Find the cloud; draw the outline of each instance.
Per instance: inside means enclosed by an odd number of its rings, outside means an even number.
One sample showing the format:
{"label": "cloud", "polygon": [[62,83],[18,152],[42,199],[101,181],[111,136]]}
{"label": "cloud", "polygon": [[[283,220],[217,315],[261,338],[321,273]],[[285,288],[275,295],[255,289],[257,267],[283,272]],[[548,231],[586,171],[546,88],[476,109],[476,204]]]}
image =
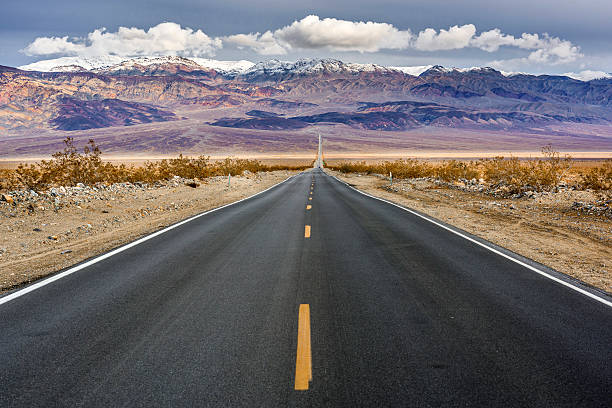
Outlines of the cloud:
{"label": "cloud", "polygon": [[262,34],[258,33],[229,35],[222,40],[235,45],[241,49],[247,47],[262,55],[282,55],[287,53],[286,49],[281,46],[277,41],[272,32],[268,31]]}
{"label": "cloud", "polygon": [[[498,27],[478,34],[475,24],[456,25],[445,29],[426,28],[415,36],[410,29],[401,30],[388,23],[383,23],[341,20],[334,18],[321,18],[315,15],[310,15],[274,31],[269,30],[264,33],[237,34],[226,37],[223,40],[240,48],[248,48],[262,55],[282,55],[294,50],[314,50],[321,49],[337,51],[377,52],[383,49],[395,50],[412,49],[427,52],[432,52],[470,48],[476,48],[489,52],[497,52],[502,47],[511,47],[532,51],[525,57],[512,60],[521,64],[545,64],[554,65],[572,62],[581,57],[580,48],[569,41],[543,34],[524,33],[519,37],[503,33]],[[500,64],[504,61],[494,61]]]}
{"label": "cloud", "polygon": [[49,55],[58,54],[75,56],[83,52],[85,46],[82,44],[75,43],[69,40],[67,36],[64,37],[41,37],[37,38],[22,51],[27,55],[33,56],[38,55]]}
{"label": "cloud", "polygon": [[323,48],[341,51],[376,52],[382,49],[404,49],[409,47],[413,34],[408,30],[402,31],[387,23],[365,22],[361,21],[357,22],[330,18],[321,19],[315,15],[311,15],[275,31],[273,35],[284,47],[291,49],[319,49]]}
{"label": "cloud", "polygon": [[[570,41],[551,36],[546,33],[542,35],[537,34],[523,33],[519,38],[501,33],[500,29],[495,29],[482,33],[470,41],[471,45],[489,52],[495,52],[502,46],[511,46],[527,50],[533,50],[527,57],[523,58],[513,59],[513,61],[525,64],[549,64],[553,65],[569,63],[574,61],[583,56],[580,51],[579,47],[574,45]],[[495,61],[500,65],[504,61]]]}
{"label": "cloud", "polygon": [[[556,37],[551,37],[546,34],[540,39],[536,33],[535,36],[537,41],[531,49],[536,48],[527,58],[529,61],[537,63],[556,64],[562,64],[572,62],[583,56],[580,51],[580,48],[574,45],[569,41],[560,39]],[[519,45],[520,48],[527,48],[527,45]],[[525,43],[531,46],[530,42]]]}
{"label": "cloud", "polygon": [[314,15],[310,15],[274,31],[267,31],[263,33],[238,34],[225,37],[224,41],[234,44],[239,47],[247,47],[262,55],[286,54],[289,50],[300,49],[324,49],[337,51],[377,52],[382,49],[404,49],[409,47],[412,36],[411,31],[401,31],[390,24],[370,22],[356,22],[331,18],[321,18]]}
{"label": "cloud", "polygon": [[510,46],[515,45],[516,41],[515,37],[510,35],[503,34],[500,29],[496,28],[482,33],[478,36],[473,38],[470,43],[473,46],[479,48],[488,52],[493,52],[498,51],[500,47],[505,45]]}
{"label": "cloud", "polygon": [[178,24],[170,22],[165,22],[145,30],[137,28],[120,27],[116,32],[107,32],[105,28],[97,29],[88,34],[87,38],[68,39],[68,37],[39,37],[22,51],[28,55],[49,55],[58,54],[67,55],[90,56],[113,55],[130,57],[135,56],[146,56],[173,55],[197,57],[214,55],[215,51],[222,47],[222,41],[217,38],[213,39],[200,30],[195,31],[189,28],[183,28]]}
{"label": "cloud", "polygon": [[353,21],[310,15],[278,29],[252,33],[239,33],[219,38],[210,37],[199,29],[184,28],[175,23],[167,22],[146,29],[121,27],[115,32],[109,32],[103,28],[97,29],[82,38],[56,37],[39,37],[21,51],[28,55],[54,55],[87,57],[109,55],[125,57],[171,55],[187,57],[204,57],[213,55],[226,44],[242,49],[249,49],[260,55],[283,55],[291,51],[314,50],[357,52],[378,52],[382,50],[398,50],[413,49],[425,52],[435,52],[473,48],[493,53],[506,46],[525,51],[524,57],[492,62],[492,66],[534,66],[567,64],[583,57],[579,47],[570,41],[545,34],[523,33],[518,37],[504,33],[498,28],[478,33],[475,24],[455,25],[445,29],[427,28],[414,35],[410,29],[399,29],[389,23]]}
{"label": "cloud", "polygon": [[472,24],[467,24],[462,26],[451,26],[448,30],[440,29],[439,32],[432,28],[428,28],[420,32],[414,43],[414,48],[424,51],[433,51],[459,49],[465,48],[470,45],[470,41],[476,32],[476,27]]}

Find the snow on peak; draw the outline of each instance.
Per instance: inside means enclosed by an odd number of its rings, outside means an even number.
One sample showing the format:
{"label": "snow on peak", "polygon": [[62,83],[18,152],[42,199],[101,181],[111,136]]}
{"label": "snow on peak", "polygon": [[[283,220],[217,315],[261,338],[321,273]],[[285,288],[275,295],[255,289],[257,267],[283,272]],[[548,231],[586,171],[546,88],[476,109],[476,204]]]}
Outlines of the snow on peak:
{"label": "snow on peak", "polygon": [[271,60],[263,61],[256,64],[241,74],[251,77],[262,75],[274,76],[280,74],[295,74],[299,75],[312,74],[324,72],[346,72],[353,73],[383,71],[389,71],[389,68],[374,64],[368,64],[346,63],[342,61],[334,59],[300,59],[294,62],[273,59]]}
{"label": "snow on peak", "polygon": [[106,56],[92,57],[63,57],[54,59],[44,60],[18,67],[19,69],[29,71],[52,72],[64,72],[87,71],[108,67],[118,64],[125,60],[125,58],[111,55]]}
{"label": "snow on peak", "polygon": [[[119,71],[138,66],[143,67],[154,65],[171,64],[179,64],[188,66],[194,69],[210,69],[231,77],[269,77],[292,74],[303,75],[325,72],[348,73],[373,72],[387,72],[394,71],[413,76],[452,73],[478,72],[483,73],[499,73],[504,76],[528,75],[524,73],[500,71],[487,67],[455,68],[448,68],[437,65],[409,66],[392,66],[386,67],[375,64],[346,63],[336,59],[300,59],[293,62],[274,59],[260,62],[256,64],[248,60],[230,61],[223,61],[201,58],[186,58],[177,56],[145,57],[128,58],[111,55],[92,57],[64,57],[40,61],[17,67],[22,70],[48,72],[80,72],[84,71],[103,72]],[[612,78],[612,74],[602,71],[585,70],[580,72],[569,72],[560,75],[582,81],[587,81]]]}
{"label": "snow on peak", "polygon": [[612,74],[602,71],[585,70],[577,73],[573,72],[569,72],[561,75],[569,77],[578,80],[587,82],[588,81],[599,79],[607,79],[612,78]]}
{"label": "snow on peak", "polygon": [[237,61],[221,61],[199,58],[185,58],[176,56],[146,57],[127,58],[109,55],[110,56],[92,57],[65,57],[54,59],[40,61],[30,64],[18,67],[19,69],[31,71],[52,72],[104,71],[117,71],[131,68],[139,66],[144,67],[153,65],[172,64],[179,64],[189,66],[196,69],[198,68],[213,69],[222,73],[235,75],[245,71],[252,67],[254,63],[245,60]]}
{"label": "snow on peak", "polygon": [[253,62],[247,60],[231,61],[224,61],[208,59],[200,58],[189,58],[193,61],[199,65],[204,68],[212,69],[222,73],[229,74],[238,74],[246,71],[255,65]]}
{"label": "snow on peak", "polygon": [[422,66],[393,66],[387,67],[390,69],[402,72],[402,73],[414,76],[417,76],[433,67],[433,65],[426,65]]}
{"label": "snow on peak", "polygon": [[501,72],[493,68],[489,67],[477,67],[461,68],[453,67],[449,68],[438,65],[434,65],[436,66],[431,66],[418,75],[428,75],[456,73],[464,74],[465,73],[470,73],[493,74],[502,74]]}
{"label": "snow on peak", "polygon": [[189,59],[181,57],[175,56],[164,56],[160,57],[138,57],[125,60],[113,66],[107,67],[109,71],[118,70],[139,66],[144,67],[153,65],[170,64],[178,64],[185,65],[193,67],[198,67],[199,65],[193,61]]}

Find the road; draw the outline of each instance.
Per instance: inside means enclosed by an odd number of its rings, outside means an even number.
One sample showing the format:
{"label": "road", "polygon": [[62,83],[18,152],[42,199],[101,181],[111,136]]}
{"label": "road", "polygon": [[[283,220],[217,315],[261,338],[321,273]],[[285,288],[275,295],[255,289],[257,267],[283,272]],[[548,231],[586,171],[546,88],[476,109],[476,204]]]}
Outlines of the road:
{"label": "road", "polygon": [[[317,169],[298,175],[260,195],[200,217],[0,305],[0,407],[157,407],[192,407],[375,406],[597,407],[610,406],[612,391],[612,308],[395,206],[365,196]],[[304,390],[296,390],[298,338],[309,340],[308,367],[313,373]],[[297,336],[302,304],[309,307],[308,337]]]}

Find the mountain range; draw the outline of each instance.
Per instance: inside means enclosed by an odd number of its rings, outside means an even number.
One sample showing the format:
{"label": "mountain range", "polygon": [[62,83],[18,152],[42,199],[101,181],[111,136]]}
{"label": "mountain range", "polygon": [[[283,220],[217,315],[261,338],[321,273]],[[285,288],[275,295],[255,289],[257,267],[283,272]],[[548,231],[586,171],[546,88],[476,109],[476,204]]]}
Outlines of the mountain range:
{"label": "mountain range", "polygon": [[[255,64],[248,61],[221,61],[177,57],[137,58],[124,60],[119,57],[109,56],[96,58],[63,58],[40,62],[17,68],[0,66],[0,135],[17,136],[102,129],[114,130],[126,126],[136,129],[146,124],[166,122],[165,131],[175,134],[188,123],[214,133],[216,128],[224,128],[290,132],[313,127],[340,127],[364,131],[406,132],[433,128],[477,131],[539,134],[554,133],[578,134],[582,127],[594,126],[606,135],[612,127],[612,77],[583,81],[564,76],[546,75],[508,74],[489,68],[456,69],[437,66],[409,67],[386,67],[374,64],[353,64],[331,59],[299,60],[295,62],[272,60]],[[190,130],[189,137],[196,138],[199,131]]]}

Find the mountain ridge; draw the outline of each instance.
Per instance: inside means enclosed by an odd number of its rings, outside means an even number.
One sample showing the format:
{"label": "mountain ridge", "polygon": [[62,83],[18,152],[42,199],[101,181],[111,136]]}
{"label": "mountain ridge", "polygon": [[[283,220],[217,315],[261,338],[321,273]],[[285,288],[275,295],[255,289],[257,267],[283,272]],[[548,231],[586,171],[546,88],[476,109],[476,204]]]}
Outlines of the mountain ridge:
{"label": "mountain ridge", "polygon": [[[563,76],[583,81],[565,74],[561,75],[545,74],[533,74],[506,72],[489,67],[449,68],[438,65],[410,66],[384,66],[376,64],[350,63],[335,59],[328,58],[320,59],[299,59],[295,61],[283,61],[275,59],[254,63],[246,60],[232,61],[227,61],[190,57],[169,56],[157,57],[139,57],[129,58],[109,55],[96,57],[64,57],[36,62],[17,67],[25,71],[54,72],[72,72],[89,71],[101,73],[108,73],[132,66],[148,66],[158,64],[181,64],[193,67],[214,70],[218,73],[230,77],[255,77],[259,73],[285,73],[302,74],[322,72],[353,72],[392,71],[401,72],[407,75],[418,76],[428,72],[445,73],[488,72],[499,73],[507,77],[519,75],[544,76]],[[604,79],[612,77],[611,73],[599,73]],[[589,70],[592,76],[598,73]],[[596,80],[601,78],[589,79]]]}
{"label": "mountain ridge", "polygon": [[[525,130],[554,125],[593,124],[612,125],[612,79],[582,81],[559,75],[507,75],[490,67],[476,67],[467,69],[423,66],[417,76],[399,69],[373,64],[353,64],[334,59],[305,59],[292,62],[271,60],[254,64],[243,61],[196,60],[180,57],[140,57],[115,63],[118,57],[85,60],[88,70],[78,64],[78,59],[60,59],[58,63],[72,63],[57,67],[47,66],[47,73],[0,66],[0,131],[47,129],[71,131],[169,121],[191,116],[207,116],[207,125],[251,129],[296,129],[311,126],[345,126],[370,130],[401,131],[430,126],[454,128]],[[264,112],[263,107],[274,109],[264,117],[252,117],[244,112]]]}

